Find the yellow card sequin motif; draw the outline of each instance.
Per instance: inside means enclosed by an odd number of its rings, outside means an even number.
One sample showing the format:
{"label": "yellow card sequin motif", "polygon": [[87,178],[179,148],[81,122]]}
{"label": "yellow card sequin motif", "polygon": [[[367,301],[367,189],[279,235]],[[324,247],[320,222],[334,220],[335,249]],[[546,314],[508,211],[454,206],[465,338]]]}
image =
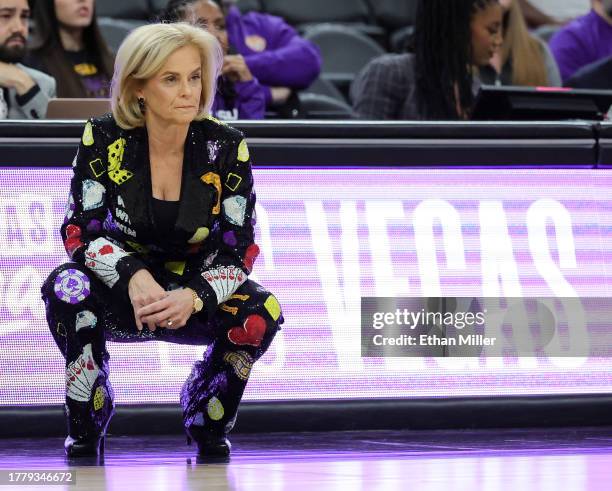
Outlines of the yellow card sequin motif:
{"label": "yellow card sequin motif", "polygon": [[124,138],[119,138],[110,145],[108,147],[108,170],[109,178],[114,182],[119,185],[123,184],[133,176],[133,173],[127,170],[121,168],[125,146],[126,142]]}

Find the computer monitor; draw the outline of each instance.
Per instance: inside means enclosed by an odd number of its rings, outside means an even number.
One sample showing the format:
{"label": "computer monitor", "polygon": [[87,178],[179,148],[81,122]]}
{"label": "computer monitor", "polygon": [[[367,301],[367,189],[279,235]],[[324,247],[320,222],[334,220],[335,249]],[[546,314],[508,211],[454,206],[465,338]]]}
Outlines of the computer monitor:
{"label": "computer monitor", "polygon": [[607,118],[612,105],[612,91],[602,90],[591,90],[549,87],[541,87],[491,86],[483,85],[477,94],[474,109],[472,115],[472,120],[565,120],[570,119],[603,120]]}
{"label": "computer monitor", "polygon": [[111,107],[110,99],[82,98],[56,98],[50,100],[48,105],[46,119],[70,119],[85,120],[94,117],[100,116],[110,111]]}

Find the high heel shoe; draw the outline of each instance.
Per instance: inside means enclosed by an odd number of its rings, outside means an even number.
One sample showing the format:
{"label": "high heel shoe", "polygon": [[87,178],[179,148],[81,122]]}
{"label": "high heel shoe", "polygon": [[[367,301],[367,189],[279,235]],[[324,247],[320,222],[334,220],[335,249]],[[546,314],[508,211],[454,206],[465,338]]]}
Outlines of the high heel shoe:
{"label": "high heel shoe", "polygon": [[223,457],[229,456],[231,449],[231,444],[225,434],[217,435],[197,429],[193,427],[185,428],[186,434],[187,444],[191,445],[193,439],[197,443],[198,449],[198,453],[200,456]]}
{"label": "high heel shoe", "polygon": [[88,457],[103,456],[105,444],[105,435],[100,435],[102,436],[87,438],[85,437],[73,438],[69,434],[66,438],[64,445],[67,457]]}

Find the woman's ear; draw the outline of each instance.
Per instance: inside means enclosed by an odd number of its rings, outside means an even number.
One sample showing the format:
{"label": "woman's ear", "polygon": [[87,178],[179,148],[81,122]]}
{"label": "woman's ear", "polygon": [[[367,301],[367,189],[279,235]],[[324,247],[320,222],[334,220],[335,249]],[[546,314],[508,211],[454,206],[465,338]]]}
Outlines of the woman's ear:
{"label": "woman's ear", "polygon": [[133,82],[133,86],[132,87],[134,92],[133,92],[137,99],[140,98],[145,98],[144,91],[144,82],[141,80],[133,79],[132,82]]}

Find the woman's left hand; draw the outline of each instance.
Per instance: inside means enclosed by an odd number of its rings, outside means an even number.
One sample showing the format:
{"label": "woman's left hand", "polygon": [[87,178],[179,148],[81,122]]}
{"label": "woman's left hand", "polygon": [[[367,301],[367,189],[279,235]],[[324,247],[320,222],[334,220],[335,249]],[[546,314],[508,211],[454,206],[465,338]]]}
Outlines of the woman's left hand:
{"label": "woman's left hand", "polygon": [[143,324],[152,322],[159,327],[165,328],[176,329],[185,326],[193,311],[193,297],[190,289],[176,289],[168,292],[168,295],[164,298],[141,308],[137,310],[136,314],[140,319]]}

